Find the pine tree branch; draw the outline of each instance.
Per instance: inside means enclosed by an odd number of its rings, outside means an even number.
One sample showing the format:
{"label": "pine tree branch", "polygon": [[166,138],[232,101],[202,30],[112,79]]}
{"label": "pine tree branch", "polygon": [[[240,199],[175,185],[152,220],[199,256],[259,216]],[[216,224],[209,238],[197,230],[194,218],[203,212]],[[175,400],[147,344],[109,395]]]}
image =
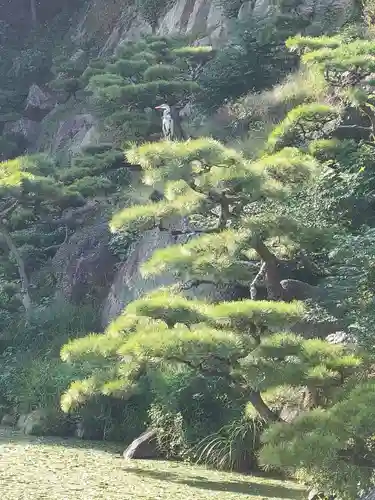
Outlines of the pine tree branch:
{"label": "pine tree branch", "polygon": [[252,242],[252,246],[264,262],[266,267],[265,274],[267,285],[269,300],[283,300],[283,289],[280,283],[280,273],[278,267],[279,262],[277,258],[267,247],[259,236],[255,236]]}
{"label": "pine tree branch", "polygon": [[199,286],[202,285],[210,285],[214,286],[217,285],[217,282],[201,279],[195,279],[197,280],[192,280],[185,283],[182,283],[178,285],[178,290],[181,291],[186,291]]}
{"label": "pine tree branch", "polygon": [[205,230],[194,230],[186,231],[162,227],[161,222],[159,222],[161,223],[157,226],[160,231],[169,233],[173,236],[191,236],[197,234],[205,234],[208,232]]}
{"label": "pine tree branch", "polygon": [[218,230],[222,230],[226,228],[228,220],[230,216],[229,203],[225,195],[222,195],[220,202],[220,215],[217,228]]}
{"label": "pine tree branch", "polygon": [[337,128],[338,130],[343,129],[358,129],[362,130],[371,131],[372,129],[372,127],[361,126],[356,124],[349,125],[349,124],[347,125],[339,125]]}
{"label": "pine tree branch", "polygon": [[266,264],[263,260],[259,271],[250,285],[250,290],[251,298],[252,300],[256,300],[257,293],[256,286],[257,284],[265,274],[266,272]]}
{"label": "pine tree branch", "polygon": [[265,421],[270,422],[275,422],[282,421],[278,415],[270,409],[261,396],[260,391],[252,390],[249,395],[249,400],[258,413]]}
{"label": "pine tree branch", "polygon": [[[268,422],[275,422],[282,421],[278,415],[270,409],[264,401],[259,391],[247,387],[246,390],[249,400],[261,418]],[[225,371],[216,370],[209,368],[205,368],[202,363],[195,364],[191,361],[177,356],[172,356],[165,358],[171,361],[183,364],[194,370],[210,376],[216,376],[224,378],[231,384],[235,383],[236,381],[231,375],[231,374]],[[224,360],[218,356],[212,355],[215,358],[222,362]],[[230,361],[226,359],[225,363],[230,366]]]}
{"label": "pine tree branch", "polygon": [[203,367],[203,362],[201,363],[195,364],[191,361],[177,356],[169,356],[164,359],[185,365],[191,368],[192,370],[197,371],[210,376],[216,376],[226,378],[229,382],[233,383],[233,379],[230,374],[224,371],[207,368]]}
{"label": "pine tree branch", "polygon": [[162,227],[161,222],[160,223],[157,227],[160,231],[169,233],[173,236],[192,236],[200,234],[211,234],[219,232],[220,230],[218,227],[205,229],[196,229],[188,231],[184,231],[175,229],[173,229]]}
{"label": "pine tree branch", "polygon": [[25,310],[26,318],[28,319],[31,312],[32,304],[29,289],[30,285],[26,271],[25,264],[18,249],[14,243],[10,233],[6,226],[6,218],[18,205],[18,200],[12,201],[9,206],[3,209],[0,213],[0,232],[10,252],[15,258],[21,283],[21,299]]}
{"label": "pine tree branch", "polygon": [[8,208],[3,208],[0,212],[0,219],[3,219],[18,206],[18,200],[14,201],[12,199],[10,206],[6,207]]}

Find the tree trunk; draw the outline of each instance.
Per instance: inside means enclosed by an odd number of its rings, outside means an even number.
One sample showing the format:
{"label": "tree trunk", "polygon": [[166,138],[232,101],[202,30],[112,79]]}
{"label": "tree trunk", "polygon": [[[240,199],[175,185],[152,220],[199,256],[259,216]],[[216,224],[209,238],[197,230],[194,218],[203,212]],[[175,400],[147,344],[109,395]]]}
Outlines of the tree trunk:
{"label": "tree trunk", "polygon": [[266,404],[260,395],[259,391],[251,391],[250,396],[249,394],[249,399],[251,403],[258,413],[261,418],[268,422],[274,422],[281,421],[277,414],[272,411]]}
{"label": "tree trunk", "polygon": [[179,109],[176,106],[172,105],[171,108],[171,116],[174,123],[174,135],[173,139],[182,140],[186,140],[186,136],[184,132],[182,127],[181,118],[179,113]]}
{"label": "tree trunk", "polygon": [[16,260],[19,275],[21,283],[21,288],[22,302],[25,310],[26,318],[28,319],[30,315],[32,307],[32,304],[29,292],[29,281],[26,273],[25,266],[24,262],[7,229],[3,224],[0,224],[0,231],[2,234],[11,254],[13,254]]}
{"label": "tree trunk", "polygon": [[268,299],[276,301],[283,300],[283,289],[280,283],[280,273],[278,267],[278,260],[276,256],[270,251],[259,237],[255,237],[253,243],[253,247],[265,264],[265,273],[266,285],[268,293]]}

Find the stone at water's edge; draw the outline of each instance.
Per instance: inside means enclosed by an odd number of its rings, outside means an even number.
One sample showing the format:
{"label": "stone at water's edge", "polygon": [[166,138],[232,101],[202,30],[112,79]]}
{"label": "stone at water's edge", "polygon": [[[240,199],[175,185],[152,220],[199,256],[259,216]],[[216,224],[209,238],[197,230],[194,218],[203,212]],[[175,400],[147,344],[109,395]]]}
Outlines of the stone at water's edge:
{"label": "stone at water's edge", "polygon": [[159,458],[160,454],[158,450],[156,438],[156,430],[150,429],[142,434],[129,445],[128,448],[124,451],[123,456],[126,459],[152,459]]}

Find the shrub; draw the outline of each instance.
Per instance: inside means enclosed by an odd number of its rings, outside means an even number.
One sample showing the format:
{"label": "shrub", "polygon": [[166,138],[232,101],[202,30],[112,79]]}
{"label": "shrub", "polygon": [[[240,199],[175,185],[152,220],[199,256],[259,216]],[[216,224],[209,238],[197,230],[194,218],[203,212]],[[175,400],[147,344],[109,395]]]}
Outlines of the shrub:
{"label": "shrub", "polygon": [[243,472],[256,469],[256,454],[260,447],[260,438],[266,424],[258,417],[250,417],[245,415],[234,419],[215,433],[204,438],[194,449],[194,457],[198,463],[203,463],[220,470],[235,470]]}
{"label": "shrub", "polygon": [[[70,338],[75,338],[87,334],[91,329],[95,329],[97,316],[91,308],[78,308],[65,304],[58,303],[43,307],[35,309],[26,326],[23,318],[12,318],[12,323],[6,325],[2,335],[6,347],[0,356],[0,394],[13,406],[18,406],[23,413],[41,407],[51,407],[58,408],[60,396],[74,379],[83,374],[85,370],[64,366],[60,361],[58,356],[61,345]],[[8,329],[17,334],[8,335]]]}
{"label": "shrub", "polygon": [[231,397],[231,389],[224,381],[219,379],[207,380],[203,377],[197,376],[186,370],[166,367],[163,371],[150,373],[150,386],[153,393],[153,399],[149,412],[150,424],[158,430],[157,436],[159,447],[166,456],[190,458],[194,459],[197,455],[196,446],[207,436],[219,431],[224,425],[228,424],[233,416],[240,413],[241,401],[234,403],[235,398]]}

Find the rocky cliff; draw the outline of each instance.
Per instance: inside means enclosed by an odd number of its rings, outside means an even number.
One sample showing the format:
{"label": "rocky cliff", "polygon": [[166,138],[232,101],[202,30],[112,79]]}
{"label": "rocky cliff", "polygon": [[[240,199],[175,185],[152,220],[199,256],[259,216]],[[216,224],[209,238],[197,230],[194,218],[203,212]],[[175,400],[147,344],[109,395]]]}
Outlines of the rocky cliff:
{"label": "rocky cliff", "polygon": [[[181,34],[191,34],[196,38],[198,43],[210,43],[215,45],[225,42],[226,38],[229,19],[225,15],[229,10],[227,4],[234,4],[231,15],[245,21],[250,15],[256,18],[261,18],[278,3],[271,0],[226,0],[226,2],[219,0],[171,0],[170,5],[159,18],[156,28],[156,33],[160,35]],[[77,26],[72,29],[71,36],[74,41],[90,40],[94,37],[102,42],[101,54],[112,53],[123,40],[134,40],[147,33],[151,33],[151,27],[138,12],[133,2],[126,0],[90,0],[84,8]],[[290,2],[292,8],[304,15],[308,14],[311,20],[312,30],[315,24],[330,23],[331,27],[343,25],[352,13],[355,3],[351,0],[303,0],[295,6]]]}
{"label": "rocky cliff", "polygon": [[[71,55],[72,59],[80,57],[81,47],[93,46],[97,47],[97,54],[104,57],[112,55],[123,41],[139,39],[144,34],[153,32],[151,27],[138,11],[133,0],[88,0],[71,21],[71,27],[67,35],[71,45],[77,49]],[[192,35],[196,44],[211,44],[215,46],[226,43],[228,36],[228,28],[232,20],[225,16],[226,9],[221,6],[225,4],[220,0],[170,0],[170,5],[159,18],[155,30],[158,35],[171,35],[175,34]],[[48,150],[55,153],[62,148],[72,154],[76,153],[81,146],[100,141],[97,124],[84,107],[74,102],[55,107],[34,130],[28,121],[18,126],[23,126],[26,135],[30,137],[38,150]],[[313,34],[317,27],[321,30],[323,25],[327,26],[326,31],[344,24],[353,13],[355,6],[354,0],[301,0],[294,3],[294,10],[310,20],[309,31]],[[275,2],[268,0],[232,1],[236,6],[234,17],[246,22],[249,18],[259,19],[265,16],[270,10],[275,8]],[[35,132],[39,137],[35,141]]]}
{"label": "rocky cliff", "polygon": [[[80,56],[81,47],[91,45],[96,47],[98,55],[106,57],[114,53],[123,41],[136,39],[153,31],[160,35],[191,34],[198,44],[210,44],[218,46],[226,42],[230,20],[225,14],[227,10],[219,0],[174,0],[162,13],[153,29],[144,19],[131,0],[89,0],[71,20],[71,26],[67,35],[74,50],[71,55],[73,59]],[[107,287],[108,295],[104,300],[103,313],[103,323],[107,323],[120,312],[124,305],[146,291],[171,281],[172,277],[163,277],[157,282],[146,280],[140,274],[140,264],[148,258],[154,250],[172,244],[173,237],[166,232],[154,231],[144,234],[140,240],[132,244],[127,259],[115,268],[115,264],[107,254],[108,234],[101,224],[90,228],[90,237],[98,241],[105,232],[103,243],[87,248],[87,237],[79,238],[78,234],[65,243],[59,251],[59,256],[67,255],[68,259],[58,266],[67,270],[62,280],[69,296],[75,293],[79,295],[82,291],[77,291],[77,273],[71,271],[80,268],[80,280],[84,283],[85,293],[90,293],[90,287],[102,283],[103,287]],[[30,151],[44,151],[53,154],[63,154],[69,157],[80,151],[83,147],[106,139],[97,121],[83,102],[78,103],[73,99],[62,104],[56,102],[39,87],[33,85],[27,99],[24,118],[13,125],[31,144]],[[303,0],[295,8],[302,14],[309,17],[312,34],[317,25],[328,22],[337,26],[343,25],[352,13],[354,6],[353,0]],[[251,16],[256,19],[265,15],[275,5],[269,0],[240,1],[231,15],[245,22]],[[98,264],[104,259],[106,265],[98,270]]]}

